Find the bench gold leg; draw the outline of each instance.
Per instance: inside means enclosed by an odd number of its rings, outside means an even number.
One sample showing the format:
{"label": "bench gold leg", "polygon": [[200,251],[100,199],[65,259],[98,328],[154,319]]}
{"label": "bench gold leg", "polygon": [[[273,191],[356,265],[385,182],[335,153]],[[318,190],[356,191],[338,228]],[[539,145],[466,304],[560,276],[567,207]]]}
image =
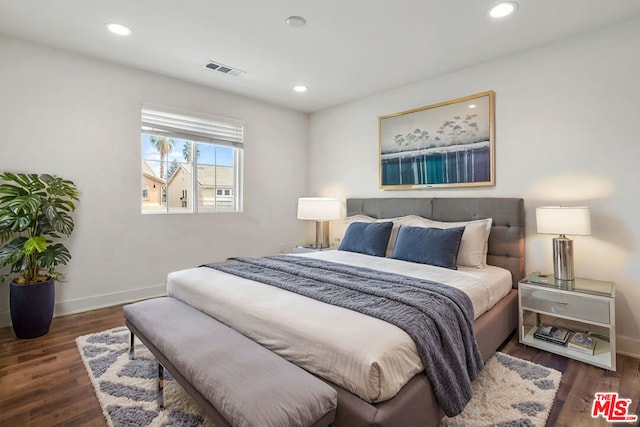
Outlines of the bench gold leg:
{"label": "bench gold leg", "polygon": [[163,394],[164,384],[164,369],[162,365],[158,362],[158,383],[157,394],[158,406],[160,410],[164,409],[164,398]]}

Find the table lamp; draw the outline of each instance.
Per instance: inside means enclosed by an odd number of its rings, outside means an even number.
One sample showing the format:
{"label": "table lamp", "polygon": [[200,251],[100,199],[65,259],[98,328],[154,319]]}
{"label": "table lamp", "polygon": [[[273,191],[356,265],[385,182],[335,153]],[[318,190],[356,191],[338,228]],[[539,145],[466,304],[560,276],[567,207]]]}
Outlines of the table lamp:
{"label": "table lamp", "polygon": [[324,198],[307,197],[298,199],[297,219],[316,221],[316,237],[315,248],[321,249],[329,247],[329,220],[340,219],[340,204],[338,199],[330,198]]}
{"label": "table lamp", "polygon": [[553,239],[554,276],[556,280],[565,281],[574,281],[573,241],[565,236],[568,235],[591,235],[590,215],[590,211],[588,207],[574,207],[546,206],[536,208],[537,232],[544,234],[556,234],[559,236]]}

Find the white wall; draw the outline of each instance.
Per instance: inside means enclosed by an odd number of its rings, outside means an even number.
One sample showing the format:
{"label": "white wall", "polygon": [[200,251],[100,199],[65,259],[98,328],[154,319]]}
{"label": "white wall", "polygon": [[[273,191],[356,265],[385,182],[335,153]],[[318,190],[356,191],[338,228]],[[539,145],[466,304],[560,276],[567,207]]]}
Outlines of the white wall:
{"label": "white wall", "polygon": [[[173,270],[187,268],[237,255],[270,255],[303,241],[309,231],[307,223],[296,220],[296,197],[307,195],[306,163],[307,159],[308,115],[193,84],[68,53],[5,37],[0,37],[0,171],[54,173],[74,181],[79,186],[81,201],[75,214],[76,228],[68,244],[73,258],[66,269],[66,282],[56,284],[56,315],[89,309],[162,293],[166,274]],[[244,212],[240,214],[144,215],[140,213],[141,164],[140,133],[140,108],[144,102],[245,120],[245,139]],[[8,324],[8,283],[0,284],[0,325]]]}
{"label": "white wall", "polygon": [[[607,28],[393,90],[313,114],[310,121],[310,191],[319,195],[339,197],[439,197],[466,196],[521,197],[525,199],[527,228],[527,271],[552,271],[551,252],[551,236],[537,235],[535,227],[535,207],[546,204],[587,205],[592,208],[592,236],[575,238],[575,268],[578,276],[615,281],[617,288],[617,324],[618,346],[621,352],[640,354],[640,228],[639,224],[640,146],[638,127],[640,116],[640,57],[637,53],[640,45],[640,20]],[[496,187],[470,189],[437,189],[402,191],[383,191],[378,189],[378,116],[385,115],[481,92],[492,89],[496,94]],[[333,224],[335,231],[341,224]]]}
{"label": "white wall", "polygon": [[[581,276],[616,281],[619,350],[640,355],[640,228],[637,224],[640,146],[636,124],[640,113],[640,59],[636,53],[640,40],[640,22],[636,20],[390,91],[317,113],[310,116],[212,89],[0,36],[0,171],[55,173],[76,181],[82,196],[76,216],[76,231],[68,243],[74,259],[66,270],[66,282],[57,284],[57,315],[159,294],[167,272],[235,255],[267,255],[310,238],[312,230],[304,222],[295,220],[296,198],[303,195],[348,197],[493,196],[524,197],[527,209],[527,271],[551,270],[551,237],[535,234],[534,206],[552,203],[589,205],[592,209],[592,237],[576,237],[576,271]],[[142,102],[242,119],[246,129],[244,214],[142,216],[139,211],[140,181],[139,115]],[[378,189],[377,117],[488,90],[496,91],[496,187],[450,190],[382,191]],[[8,324],[7,284],[0,284],[0,325]]]}

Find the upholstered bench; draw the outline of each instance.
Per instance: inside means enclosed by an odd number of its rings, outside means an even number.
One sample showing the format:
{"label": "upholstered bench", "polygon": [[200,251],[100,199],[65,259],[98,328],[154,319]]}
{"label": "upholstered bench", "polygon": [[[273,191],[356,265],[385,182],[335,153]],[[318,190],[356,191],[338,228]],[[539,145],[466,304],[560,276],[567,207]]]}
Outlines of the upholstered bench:
{"label": "upholstered bench", "polygon": [[198,310],[174,298],[164,297],[131,304],[124,307],[126,323],[132,334],[130,354],[133,358],[133,336],[138,337],[149,349],[159,362],[159,403],[162,407],[162,366],[166,369],[201,406],[219,427],[230,426],[276,427],[303,426],[327,426],[334,420],[338,394],[333,388],[309,373]]}

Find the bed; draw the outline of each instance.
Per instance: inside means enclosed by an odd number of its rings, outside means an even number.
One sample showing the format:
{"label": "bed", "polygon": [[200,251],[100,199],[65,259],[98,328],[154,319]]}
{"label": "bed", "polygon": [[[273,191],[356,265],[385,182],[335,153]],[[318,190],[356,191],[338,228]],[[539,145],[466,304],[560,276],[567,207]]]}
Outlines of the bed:
{"label": "bed", "polygon": [[[172,272],[167,279],[167,294],[206,313],[329,383],[338,391],[338,405],[334,426],[435,426],[444,414],[411,339],[394,325],[339,307],[327,304],[207,267]],[[348,251],[326,251],[300,256],[349,266],[353,265],[443,282],[449,281],[461,288],[477,283],[492,283],[491,287],[485,286],[469,291],[475,315],[473,329],[482,359],[487,360],[515,329],[517,324],[517,283],[524,275],[524,213],[523,200],[514,198],[375,198],[377,199],[347,199],[347,216],[355,222],[383,223],[393,217],[396,234],[399,224],[411,226],[423,218],[444,222],[490,221],[483,259],[487,264],[485,268],[461,267],[454,271],[432,266],[425,266]]]}

